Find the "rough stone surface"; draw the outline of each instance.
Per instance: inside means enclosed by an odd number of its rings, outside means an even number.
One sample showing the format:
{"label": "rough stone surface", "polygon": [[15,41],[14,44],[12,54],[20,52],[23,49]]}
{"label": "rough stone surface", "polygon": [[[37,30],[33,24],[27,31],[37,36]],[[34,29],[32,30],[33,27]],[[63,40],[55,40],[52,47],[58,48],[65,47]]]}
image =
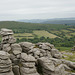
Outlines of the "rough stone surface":
{"label": "rough stone surface", "polygon": [[11,47],[12,51],[14,55],[20,54],[22,51],[22,49],[20,45],[16,43],[17,44],[12,44]]}
{"label": "rough stone surface", "polygon": [[3,36],[8,35],[12,35],[13,33],[13,31],[9,29],[3,28],[2,27],[0,34]]}
{"label": "rough stone surface", "polygon": [[0,75],[14,75],[14,74],[11,70],[11,72],[4,73],[0,73]]}
{"label": "rough stone surface", "polygon": [[3,47],[3,51],[9,52],[11,49],[10,44],[4,44]]}
{"label": "rough stone surface", "polygon": [[0,74],[5,75],[6,72],[6,75],[8,74],[9,75],[9,74],[14,75],[12,72],[12,63],[10,59],[9,58],[9,54],[8,53],[4,51],[0,51]]}
{"label": "rough stone surface", "polygon": [[29,49],[30,51],[31,46],[33,46],[33,44],[29,42],[23,42],[19,43],[22,48],[22,51],[26,53],[28,53]]}
{"label": "rough stone surface", "polygon": [[19,67],[20,66],[16,65],[14,66],[13,67],[13,71],[15,75],[20,75]]}

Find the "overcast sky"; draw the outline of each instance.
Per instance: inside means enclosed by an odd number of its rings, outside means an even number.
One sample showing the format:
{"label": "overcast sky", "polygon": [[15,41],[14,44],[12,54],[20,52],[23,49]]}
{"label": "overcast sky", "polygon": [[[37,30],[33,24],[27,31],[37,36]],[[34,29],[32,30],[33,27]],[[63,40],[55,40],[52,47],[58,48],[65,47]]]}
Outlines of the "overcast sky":
{"label": "overcast sky", "polygon": [[11,20],[26,19],[43,19],[58,18],[73,17],[75,17],[75,0],[0,0],[0,20]]}

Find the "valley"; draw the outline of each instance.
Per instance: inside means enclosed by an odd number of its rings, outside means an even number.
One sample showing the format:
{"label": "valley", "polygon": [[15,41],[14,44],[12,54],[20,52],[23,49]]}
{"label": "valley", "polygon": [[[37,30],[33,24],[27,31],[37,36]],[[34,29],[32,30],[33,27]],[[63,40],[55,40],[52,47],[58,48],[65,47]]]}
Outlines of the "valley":
{"label": "valley", "polygon": [[[41,42],[39,41],[44,42],[48,42],[53,44],[58,48],[59,46],[59,50],[63,50],[67,48],[67,47],[71,47],[72,48],[75,44],[75,38],[74,40],[75,36],[75,26],[73,25],[69,25],[55,24],[46,24],[32,23],[19,22],[13,21],[1,21],[0,24],[0,29],[3,28],[8,28],[13,30],[15,34],[14,33],[15,38],[16,36],[17,42],[28,41],[34,43]],[[0,39],[1,41],[1,36]],[[64,48],[61,48],[62,47]]]}

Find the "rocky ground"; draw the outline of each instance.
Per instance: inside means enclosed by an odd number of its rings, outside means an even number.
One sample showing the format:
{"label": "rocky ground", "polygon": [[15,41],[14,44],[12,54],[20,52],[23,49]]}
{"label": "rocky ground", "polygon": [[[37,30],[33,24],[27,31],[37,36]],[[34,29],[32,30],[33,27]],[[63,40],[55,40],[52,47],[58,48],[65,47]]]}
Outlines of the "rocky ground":
{"label": "rocky ground", "polygon": [[[75,62],[74,62],[67,60],[63,59],[63,55],[67,54],[62,52],[60,52],[54,47],[55,46],[49,43],[44,43],[38,42],[40,43],[35,44],[28,42],[24,42],[16,43],[16,40],[13,35],[13,31],[9,29],[1,29],[0,34],[2,37],[2,41],[0,45],[0,75],[75,75],[74,71],[75,69]],[[72,55],[71,53],[67,53],[68,55]],[[65,55],[64,57],[66,57]]]}
{"label": "rocky ground", "polygon": [[70,61],[75,62],[75,51],[61,51],[62,57],[62,58]]}

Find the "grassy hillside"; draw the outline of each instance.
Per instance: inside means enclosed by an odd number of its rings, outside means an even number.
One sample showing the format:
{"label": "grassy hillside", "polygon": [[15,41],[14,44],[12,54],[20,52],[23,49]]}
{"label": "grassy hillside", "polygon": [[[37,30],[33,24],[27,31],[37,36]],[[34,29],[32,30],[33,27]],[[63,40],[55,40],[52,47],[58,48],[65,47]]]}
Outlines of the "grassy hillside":
{"label": "grassy hillside", "polygon": [[[17,42],[25,41],[34,42],[32,43],[43,42],[49,42],[53,44],[57,47],[64,47],[66,49],[65,47],[72,47],[74,45],[75,39],[74,41],[75,35],[75,26],[69,25],[54,24],[45,24],[31,23],[18,22],[12,21],[4,21],[0,22],[0,29],[3,28],[8,28],[13,30],[15,34],[13,35],[17,38]],[[1,37],[0,39],[1,41]]]}
{"label": "grassy hillside", "polygon": [[45,38],[49,37],[50,38],[54,38],[59,37],[55,35],[48,32],[48,31],[43,30],[37,31],[39,30],[36,30],[32,32],[34,33],[34,34],[38,36],[38,38],[42,37],[43,35]]}
{"label": "grassy hillside", "polygon": [[4,28],[2,27],[13,29],[24,29],[37,30],[46,30],[57,29],[55,30],[59,29],[59,30],[63,28],[67,28],[68,26],[67,25],[53,24],[45,24],[31,23],[26,23],[22,22],[8,21],[3,21],[1,22],[0,23],[0,28]]}
{"label": "grassy hillside", "polygon": [[34,35],[31,33],[15,33],[14,35],[15,37],[20,39],[24,38],[28,38],[26,39],[30,38],[34,38]]}

